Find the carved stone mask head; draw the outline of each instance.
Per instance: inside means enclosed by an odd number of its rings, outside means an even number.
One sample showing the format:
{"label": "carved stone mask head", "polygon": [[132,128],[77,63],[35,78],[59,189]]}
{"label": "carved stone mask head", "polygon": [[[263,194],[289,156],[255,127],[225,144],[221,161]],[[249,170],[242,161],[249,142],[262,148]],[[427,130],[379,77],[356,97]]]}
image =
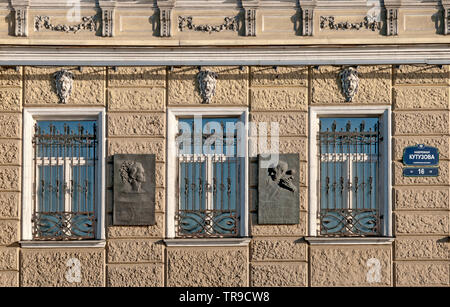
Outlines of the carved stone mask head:
{"label": "carved stone mask head", "polygon": [[59,98],[61,103],[67,103],[69,97],[72,91],[73,83],[73,74],[70,72],[66,70],[62,70],[55,73],[54,74],[55,83],[57,94]]}
{"label": "carved stone mask head", "polygon": [[346,97],[346,102],[351,102],[353,98],[357,92],[359,83],[358,73],[355,67],[348,67],[340,72],[339,76],[340,76],[343,95]]}
{"label": "carved stone mask head", "polygon": [[144,168],[140,162],[129,161],[125,161],[121,166],[120,171],[121,178],[123,183],[128,183],[131,185],[132,191],[140,192],[141,188],[141,184],[146,181]]}
{"label": "carved stone mask head", "polygon": [[215,93],[216,85],[216,80],[218,76],[215,72],[207,70],[202,70],[197,74],[197,78],[199,86],[200,94],[204,103],[210,103],[211,100]]}

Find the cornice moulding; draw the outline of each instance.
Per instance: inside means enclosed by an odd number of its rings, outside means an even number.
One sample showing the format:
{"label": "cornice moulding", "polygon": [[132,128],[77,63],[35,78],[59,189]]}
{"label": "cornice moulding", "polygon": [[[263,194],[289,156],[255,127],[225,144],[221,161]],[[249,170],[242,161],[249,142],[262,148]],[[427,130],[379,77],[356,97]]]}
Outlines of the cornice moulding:
{"label": "cornice moulding", "polygon": [[[367,1],[363,0],[358,0],[354,1],[350,0],[346,1],[342,1],[322,0],[317,0],[313,2],[317,8],[325,8],[329,9],[330,8],[339,9],[360,8],[367,8],[372,6],[373,5],[369,5]],[[302,1],[300,1],[300,6],[302,6]]]}
{"label": "cornice moulding", "polygon": [[117,2],[115,1],[99,1],[99,6],[100,8],[111,9],[115,8],[117,6]]}
{"label": "cornice moulding", "polygon": [[298,1],[294,0],[278,1],[266,1],[264,1],[266,0],[260,1],[259,6],[261,8],[282,9],[291,8],[298,8]]}
{"label": "cornice moulding", "polygon": [[322,47],[260,47],[228,48],[208,47],[198,48],[192,47],[166,48],[94,47],[74,47],[70,48],[50,47],[0,47],[0,65],[7,66],[34,65],[67,66],[150,66],[166,65],[171,66],[184,65],[188,66],[241,65],[270,65],[373,65],[406,64],[428,64],[432,65],[445,64],[450,64],[450,44],[440,45],[416,45],[410,46],[392,45],[337,47],[326,46]]}
{"label": "cornice moulding", "polygon": [[183,8],[189,9],[193,9],[197,8],[208,9],[214,8],[215,9],[232,8],[237,9],[238,7],[238,2],[235,0],[213,0],[209,1],[193,0],[176,0],[175,7],[178,8],[185,9]]}

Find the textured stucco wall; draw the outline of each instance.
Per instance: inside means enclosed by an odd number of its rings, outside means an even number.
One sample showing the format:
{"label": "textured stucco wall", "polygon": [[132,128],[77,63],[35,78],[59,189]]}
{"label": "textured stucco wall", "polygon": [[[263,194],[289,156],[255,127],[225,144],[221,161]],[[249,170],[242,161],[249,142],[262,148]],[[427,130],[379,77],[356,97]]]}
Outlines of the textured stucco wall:
{"label": "textured stucco wall", "polygon": [[[449,237],[450,210],[449,203],[450,180],[449,169],[450,135],[449,66],[379,66],[359,66],[360,85],[358,93],[351,103],[345,102],[338,80],[339,67],[308,67],[207,67],[219,74],[216,94],[209,107],[224,106],[247,106],[250,111],[250,120],[254,122],[278,121],[280,125],[280,153],[299,153],[300,195],[300,223],[296,225],[257,225],[257,160],[250,157],[249,218],[251,241],[248,246],[211,248],[183,247],[166,247],[162,241],[166,234],[166,171],[166,110],[168,106],[206,107],[201,101],[195,80],[197,67],[168,68],[164,67],[94,68],[86,67],[80,72],[77,67],[65,67],[74,73],[74,89],[67,105],[58,104],[51,75],[60,68],[23,67],[18,71],[8,68],[0,68],[0,285],[13,286],[225,286],[435,286],[450,286]],[[59,249],[20,249],[22,117],[22,108],[31,107],[106,107],[106,230],[107,242],[105,248]],[[392,105],[393,234],[396,238],[392,245],[339,245],[311,246],[304,240],[308,227],[308,106],[320,106]],[[156,226],[112,226],[113,177],[112,156],[120,153],[154,153],[156,157]],[[403,147],[423,143],[438,147],[440,154],[440,176],[436,178],[405,178],[401,176]],[[81,262],[82,282],[71,284],[64,278],[68,268],[65,262],[75,257]],[[381,280],[376,283],[367,283],[367,260],[377,258],[381,266]]]}

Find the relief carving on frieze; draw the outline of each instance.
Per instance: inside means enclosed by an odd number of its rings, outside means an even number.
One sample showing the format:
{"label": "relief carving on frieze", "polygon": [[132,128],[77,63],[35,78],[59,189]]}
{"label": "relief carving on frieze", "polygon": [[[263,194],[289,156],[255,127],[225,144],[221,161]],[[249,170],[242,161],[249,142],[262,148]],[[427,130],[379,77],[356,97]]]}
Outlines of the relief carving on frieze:
{"label": "relief carving on frieze", "polygon": [[76,33],[83,30],[87,31],[96,32],[97,30],[97,17],[93,16],[81,17],[81,22],[75,25],[57,24],[52,24],[49,16],[35,16],[35,31],[40,32],[38,31],[44,30],[55,31],[69,33]]}
{"label": "relief carving on frieze", "polygon": [[233,31],[238,31],[238,16],[226,17],[224,19],[224,23],[217,25],[207,25],[209,24],[201,25],[197,25],[193,23],[193,16],[178,16],[178,27],[179,31],[183,31],[187,30],[212,34],[210,33],[215,32],[221,32],[226,30]]}

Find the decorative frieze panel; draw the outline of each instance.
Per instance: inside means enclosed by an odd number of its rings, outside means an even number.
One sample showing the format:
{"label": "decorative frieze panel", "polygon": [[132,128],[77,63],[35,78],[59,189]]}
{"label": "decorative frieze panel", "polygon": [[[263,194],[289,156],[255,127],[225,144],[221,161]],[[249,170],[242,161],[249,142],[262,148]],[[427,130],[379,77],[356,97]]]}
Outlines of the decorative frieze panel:
{"label": "decorative frieze panel", "polygon": [[224,23],[217,25],[211,25],[207,24],[201,25],[197,25],[193,23],[193,16],[178,16],[178,27],[179,31],[187,31],[185,30],[191,31],[202,32],[211,34],[213,32],[221,32],[226,30],[238,32],[238,16],[226,17],[224,19]]}
{"label": "decorative frieze panel", "polygon": [[345,21],[339,22],[335,21],[335,16],[320,16],[320,27],[322,30],[327,29],[339,31],[340,30],[358,30],[365,29],[374,31],[381,30],[381,22],[376,20],[377,19],[373,17],[368,15],[364,17],[363,21],[359,22],[353,22]]}
{"label": "decorative frieze panel", "polygon": [[35,16],[35,31],[39,32],[44,30],[55,31],[70,33],[76,33],[80,31],[84,31],[97,32],[97,16],[93,15],[95,16],[81,17],[81,23],[75,25],[57,24],[52,24],[49,16]]}

